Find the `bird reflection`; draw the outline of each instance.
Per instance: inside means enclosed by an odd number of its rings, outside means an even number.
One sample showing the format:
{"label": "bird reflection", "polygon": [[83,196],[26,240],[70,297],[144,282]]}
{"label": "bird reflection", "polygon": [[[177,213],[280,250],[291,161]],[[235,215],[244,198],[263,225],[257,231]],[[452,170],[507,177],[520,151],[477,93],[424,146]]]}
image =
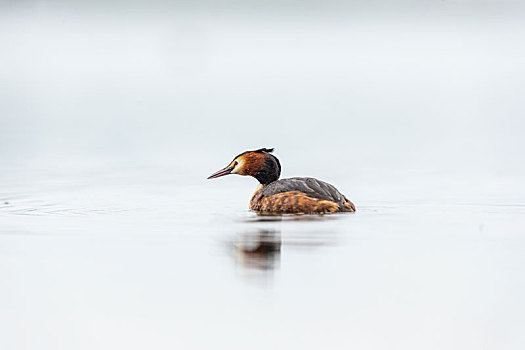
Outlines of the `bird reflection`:
{"label": "bird reflection", "polygon": [[237,241],[234,244],[236,259],[236,263],[240,266],[244,268],[263,270],[273,270],[278,266],[280,258],[281,244],[281,233],[275,230],[259,229],[259,230],[239,233]]}

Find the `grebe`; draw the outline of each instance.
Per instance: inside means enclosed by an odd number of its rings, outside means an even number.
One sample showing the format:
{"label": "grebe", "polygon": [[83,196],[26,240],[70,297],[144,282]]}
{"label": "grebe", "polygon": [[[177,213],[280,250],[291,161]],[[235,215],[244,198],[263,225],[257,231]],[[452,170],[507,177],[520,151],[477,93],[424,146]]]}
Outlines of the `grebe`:
{"label": "grebe", "polygon": [[355,205],[350,201],[332,185],[314,178],[297,177],[278,180],[282,169],[279,160],[272,153],[273,149],[262,148],[257,150],[244,152],[235,157],[233,161],[226,167],[209,176],[208,180],[231,174],[236,174],[255,177],[260,183],[250,200],[249,209],[264,213],[295,213],[316,214],[342,212],[355,212]]}

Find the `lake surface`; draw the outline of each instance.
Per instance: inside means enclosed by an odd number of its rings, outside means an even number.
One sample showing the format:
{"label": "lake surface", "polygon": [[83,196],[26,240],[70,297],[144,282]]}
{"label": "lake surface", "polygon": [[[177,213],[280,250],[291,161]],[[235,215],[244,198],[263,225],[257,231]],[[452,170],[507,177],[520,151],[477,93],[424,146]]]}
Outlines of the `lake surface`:
{"label": "lake surface", "polygon": [[[45,170],[12,168],[2,175],[0,215],[0,318],[2,349],[225,348],[397,348],[495,348],[518,349],[524,344],[525,308],[525,202],[498,202],[488,198],[481,202],[406,199],[374,200],[352,197],[351,184],[342,179],[336,184],[356,202],[358,212],[351,214],[312,216],[260,217],[246,208],[255,181],[237,176],[209,181],[204,179],[215,167],[197,177],[197,171],[189,171],[192,176],[180,175],[178,166],[149,166],[112,163],[86,168]],[[399,193],[383,192],[385,198]]]}

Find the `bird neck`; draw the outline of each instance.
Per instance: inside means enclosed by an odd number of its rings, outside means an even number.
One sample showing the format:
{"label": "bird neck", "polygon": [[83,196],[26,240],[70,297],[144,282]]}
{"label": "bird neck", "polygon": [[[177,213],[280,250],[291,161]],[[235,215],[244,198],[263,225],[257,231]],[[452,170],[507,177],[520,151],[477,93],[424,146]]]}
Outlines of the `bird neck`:
{"label": "bird neck", "polygon": [[258,180],[261,185],[266,185],[277,180],[278,180],[279,176],[278,174],[265,172],[263,171],[259,171],[254,177]]}
{"label": "bird neck", "polygon": [[264,158],[260,159],[263,161],[259,161],[251,166],[251,170],[245,173],[246,175],[250,175],[257,179],[261,185],[266,185],[270,183],[278,180],[281,173],[281,165],[276,157],[270,154],[264,154]]}
{"label": "bird neck", "polygon": [[280,161],[273,155],[266,154],[264,160],[264,161],[258,171],[254,172],[256,173],[251,175],[256,178],[262,185],[266,185],[279,179],[281,171]]}

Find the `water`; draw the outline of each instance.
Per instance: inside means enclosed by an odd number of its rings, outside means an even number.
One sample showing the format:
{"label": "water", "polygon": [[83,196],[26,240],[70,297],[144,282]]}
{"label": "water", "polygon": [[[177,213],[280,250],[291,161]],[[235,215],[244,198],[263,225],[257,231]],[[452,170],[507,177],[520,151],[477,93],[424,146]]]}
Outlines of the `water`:
{"label": "water", "polygon": [[[359,211],[348,215],[261,217],[247,210],[247,202],[255,183],[239,176],[205,181],[214,168],[198,177],[177,175],[177,166],[100,165],[86,171],[49,170],[25,172],[11,169],[11,175],[4,174],[1,196],[0,265],[2,284],[0,291],[2,347],[7,349],[108,348],[170,348],[251,347],[264,349],[277,344],[282,348],[349,348],[455,348],[496,347],[518,348],[522,345],[525,247],[525,205],[521,203],[494,203],[489,199],[479,203],[426,203],[405,200],[371,201],[354,197]],[[352,187],[350,183],[337,183],[341,189]]]}
{"label": "water", "polygon": [[[97,4],[79,1],[64,3],[25,1],[0,4],[0,110],[0,349],[266,349],[524,349],[525,320],[525,166],[524,159],[525,27],[523,6],[516,2],[452,3],[404,3],[389,8],[380,2],[365,6],[310,1],[302,7],[271,2],[243,5],[224,2],[163,3]],[[319,216],[260,217],[247,209],[256,181],[235,175],[207,181],[205,177],[228,164],[237,153],[263,147],[274,147],[283,167],[283,177],[312,176],[334,184],[357,205],[357,213]]]}

